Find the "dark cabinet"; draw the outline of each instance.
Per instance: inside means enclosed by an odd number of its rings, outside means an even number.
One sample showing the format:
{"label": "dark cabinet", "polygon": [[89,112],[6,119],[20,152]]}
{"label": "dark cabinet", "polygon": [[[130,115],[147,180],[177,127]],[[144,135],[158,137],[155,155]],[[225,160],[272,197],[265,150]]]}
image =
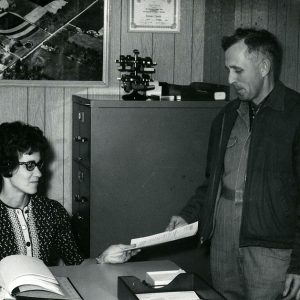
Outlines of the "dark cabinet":
{"label": "dark cabinet", "polygon": [[90,176],[91,172],[90,165],[91,131],[91,118],[90,120],[91,112],[90,107],[88,102],[78,104],[73,104],[73,135],[72,158],[72,213],[73,211],[72,223],[74,227],[74,232],[78,243],[82,251],[86,257],[89,257],[90,249],[89,245],[90,237]]}
{"label": "dark cabinet", "polygon": [[163,231],[167,224],[171,215],[177,214],[204,178],[205,165],[208,139],[211,122],[218,112],[225,105],[224,101],[214,101],[196,102],[192,101],[176,102],[148,102],[105,100],[105,96],[95,96],[89,99],[78,96],[73,96],[73,217],[79,243],[86,253],[92,257],[96,256],[111,244],[120,243],[130,244],[130,239],[153,234]]}

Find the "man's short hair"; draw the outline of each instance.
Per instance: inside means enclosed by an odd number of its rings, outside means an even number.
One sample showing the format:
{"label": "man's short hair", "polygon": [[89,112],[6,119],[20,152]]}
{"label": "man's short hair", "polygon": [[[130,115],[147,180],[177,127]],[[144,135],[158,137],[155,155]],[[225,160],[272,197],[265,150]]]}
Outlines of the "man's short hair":
{"label": "man's short hair", "polygon": [[263,29],[249,28],[237,28],[232,36],[224,36],[222,39],[222,47],[224,51],[225,51],[233,45],[240,41],[244,41],[248,48],[249,53],[255,51],[261,53],[270,59],[273,71],[274,76],[274,80],[278,80],[280,76],[282,60],[282,49],[280,43],[274,34],[268,31]]}

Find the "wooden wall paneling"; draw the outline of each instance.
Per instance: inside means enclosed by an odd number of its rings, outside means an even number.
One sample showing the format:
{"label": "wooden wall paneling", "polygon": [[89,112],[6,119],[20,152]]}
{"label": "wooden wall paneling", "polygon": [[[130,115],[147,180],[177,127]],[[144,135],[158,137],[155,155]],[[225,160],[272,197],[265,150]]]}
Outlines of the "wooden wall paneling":
{"label": "wooden wall paneling", "polygon": [[268,23],[268,0],[252,0],[252,26],[256,27],[261,28],[267,29]]}
{"label": "wooden wall paneling", "polygon": [[[106,87],[98,86],[100,87],[95,86],[91,87],[87,87],[86,89],[82,89],[79,93],[76,94],[84,95],[86,95],[85,94],[89,96],[102,94],[107,95],[118,95],[120,92],[119,82],[118,81],[118,85],[119,86],[115,85],[111,87]],[[120,73],[119,73],[116,78],[119,77],[120,77]],[[115,69],[117,66],[118,65],[115,65]]]}
{"label": "wooden wall paneling", "polygon": [[108,66],[109,76],[108,75],[109,81],[109,86],[119,86],[119,82],[117,79],[120,75],[117,70],[117,66],[115,62],[118,58],[121,53],[121,35],[122,5],[122,1],[109,1],[110,5],[109,18],[110,21],[108,41],[109,45],[109,51],[108,56],[109,62]]}
{"label": "wooden wall paneling", "polygon": [[129,1],[123,0],[122,3],[122,11],[121,34],[121,54],[126,55],[133,55],[133,50],[135,49],[139,50],[141,57],[149,56],[153,57],[152,56],[152,33],[146,32],[128,32],[129,18]]}
{"label": "wooden wall paneling", "polygon": [[218,42],[219,44],[218,48],[220,52],[220,63],[218,73],[219,71],[219,82],[222,84],[228,84],[228,74],[226,70],[225,69],[225,59],[224,52],[221,45],[221,40],[223,36],[225,36],[232,35],[235,29],[234,27],[235,23],[235,17],[234,19],[235,11],[235,5],[234,1],[221,1],[221,27],[220,34]]}
{"label": "wooden wall paneling", "polygon": [[41,130],[45,131],[45,89],[42,87],[28,87],[28,123],[33,124],[31,125],[38,126]]}
{"label": "wooden wall paneling", "polygon": [[214,25],[214,13],[213,8],[212,1],[206,1],[205,10],[205,34],[204,39],[204,57],[203,74],[203,78],[205,82],[210,82],[212,77],[211,74],[211,54],[212,44],[214,37],[213,33],[214,33],[213,27]]}
{"label": "wooden wall paneling", "polygon": [[180,33],[175,33],[175,47],[174,84],[190,84],[192,79],[191,73],[192,59],[192,28],[193,22],[191,17],[193,14],[193,0],[181,0]]}
{"label": "wooden wall paneling", "polygon": [[73,115],[72,112],[72,95],[82,92],[82,88],[65,88],[64,91],[64,139],[63,147],[64,167],[63,177],[64,187],[63,192],[64,206],[71,215],[72,212],[72,141],[73,137],[72,130],[72,119]]}
{"label": "wooden wall paneling", "polygon": [[285,69],[286,59],[285,47],[286,41],[286,30],[287,30],[286,26],[287,18],[287,10],[286,1],[278,0],[277,1],[277,16],[276,31],[274,32],[282,44],[283,52],[284,50],[283,57],[283,62],[282,66],[281,77],[280,77],[283,82],[285,82],[285,78],[286,68]]}
{"label": "wooden wall paneling", "polygon": [[298,58],[298,50],[299,52],[298,43],[298,34],[300,30],[300,1],[296,0],[286,0],[287,8],[286,34],[285,42],[286,40],[286,45],[284,50],[285,54],[285,84],[293,89],[297,89],[298,65],[297,66]]}
{"label": "wooden wall paneling", "polygon": [[298,49],[297,66],[298,66],[297,71],[297,91],[300,92],[300,29],[298,32]]}
{"label": "wooden wall paneling", "polygon": [[28,122],[27,109],[28,105],[27,92],[27,87],[3,87],[3,85],[0,89],[0,123],[5,122],[9,122],[19,120],[24,122]]}
{"label": "wooden wall paneling", "polygon": [[235,15],[234,20],[235,28],[237,28],[241,26],[242,22],[242,0],[235,0]]}
{"label": "wooden wall paneling", "polygon": [[220,0],[212,0],[210,1],[206,1],[206,7],[205,30],[205,46],[204,73],[204,81],[214,83],[220,83],[220,77],[221,55],[221,39],[221,29],[222,25],[220,21],[221,19],[221,5]]}
{"label": "wooden wall paneling", "polygon": [[268,0],[268,22],[267,29],[273,33],[276,34],[277,15],[277,1],[272,0]]}
{"label": "wooden wall paneling", "polygon": [[49,182],[48,189],[48,195],[49,197],[58,201],[64,205],[64,145],[65,140],[64,131],[64,88],[53,88],[47,87],[45,91],[46,99],[46,103],[45,107],[46,111],[45,126],[45,134],[52,146],[53,146],[54,158],[53,162],[50,164],[49,169],[51,171],[52,175]]}
{"label": "wooden wall paneling", "polygon": [[162,82],[174,83],[174,75],[175,45],[174,47],[175,42],[175,38],[174,34],[168,33],[169,34],[163,33],[153,33],[153,60],[158,64],[155,67],[156,72],[153,76],[153,79]]}
{"label": "wooden wall paneling", "polygon": [[241,0],[241,22],[240,26],[244,27],[248,27],[252,25],[252,1],[246,0]]}
{"label": "wooden wall paneling", "polygon": [[194,0],[193,7],[193,19],[192,17],[193,22],[192,43],[192,55],[191,78],[191,82],[203,82],[203,75],[204,53],[204,37],[205,15],[205,0]]}

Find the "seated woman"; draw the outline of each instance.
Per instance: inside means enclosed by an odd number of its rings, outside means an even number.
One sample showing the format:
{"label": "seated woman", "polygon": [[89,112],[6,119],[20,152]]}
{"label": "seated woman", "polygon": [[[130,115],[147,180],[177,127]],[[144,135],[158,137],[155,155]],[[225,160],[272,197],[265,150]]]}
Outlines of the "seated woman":
{"label": "seated woman", "polygon": [[[1,123],[0,128],[0,222],[0,260],[8,255],[19,254],[32,256],[42,259],[46,265],[53,265],[59,257],[66,265],[81,264],[83,260],[72,233],[69,215],[60,203],[37,194],[37,189],[42,173],[45,156],[49,147],[48,141],[39,128],[19,122]],[[111,245],[97,260],[98,262],[121,263],[131,258],[137,251],[126,251],[127,245]]]}

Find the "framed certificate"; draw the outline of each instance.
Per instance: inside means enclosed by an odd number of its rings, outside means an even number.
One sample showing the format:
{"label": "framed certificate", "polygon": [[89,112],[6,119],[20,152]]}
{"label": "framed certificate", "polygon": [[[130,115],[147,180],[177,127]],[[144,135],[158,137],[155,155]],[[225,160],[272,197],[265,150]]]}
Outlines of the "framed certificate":
{"label": "framed certificate", "polygon": [[129,0],[130,5],[129,10],[129,31],[150,32],[180,32],[180,0]]}

